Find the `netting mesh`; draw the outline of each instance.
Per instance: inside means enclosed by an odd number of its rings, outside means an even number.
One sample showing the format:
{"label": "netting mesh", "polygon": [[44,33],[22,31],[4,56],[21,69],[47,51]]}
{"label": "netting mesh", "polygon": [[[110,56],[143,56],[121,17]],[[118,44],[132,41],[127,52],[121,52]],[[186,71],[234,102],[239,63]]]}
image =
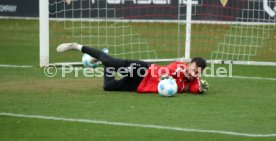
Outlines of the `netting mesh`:
{"label": "netting mesh", "polygon": [[[99,48],[109,48],[111,55],[119,58],[140,59],[163,59],[184,57],[186,37],[186,0],[173,1],[169,0],[135,0],[131,1],[117,0],[50,0],[50,17],[52,20],[50,23],[50,30],[51,62],[67,60],[74,61],[79,61],[79,54],[69,53],[65,56],[57,55],[54,51],[56,46],[61,43],[68,42],[78,42],[88,46]],[[276,36],[275,21],[275,17],[276,5],[274,0],[193,0],[192,13],[191,46],[191,57],[201,56],[207,59],[218,60],[257,61],[276,61],[276,44],[275,40]]]}
{"label": "netting mesh", "polygon": [[[275,17],[267,13],[263,7],[265,1],[247,1],[247,7],[241,10],[241,17],[236,18],[236,23],[230,27],[224,35],[223,39],[218,44],[216,50],[212,52],[212,59],[229,60],[239,60],[243,61],[258,60],[266,60],[272,59],[273,62],[275,58],[266,58],[266,56],[261,56],[262,51],[267,51],[267,54],[271,54],[269,52],[275,49],[275,39],[276,34],[275,31]],[[276,1],[267,1],[269,6],[274,7],[273,3]]]}

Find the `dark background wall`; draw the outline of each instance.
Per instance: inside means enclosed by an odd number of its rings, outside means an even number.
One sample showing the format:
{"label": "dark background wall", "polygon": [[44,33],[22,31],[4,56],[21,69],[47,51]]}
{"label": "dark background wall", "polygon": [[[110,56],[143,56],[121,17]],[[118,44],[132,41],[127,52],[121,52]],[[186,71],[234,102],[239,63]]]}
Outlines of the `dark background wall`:
{"label": "dark background wall", "polygon": [[[178,19],[178,0],[171,0],[169,4],[153,4],[152,0],[150,4],[134,4],[133,1],[127,1],[123,4],[121,3],[117,4],[113,4],[107,3],[107,0],[73,0],[69,3],[66,3],[61,0],[49,0],[50,4],[49,12],[51,13],[49,17],[56,18],[98,18],[98,17],[102,18],[106,17],[110,18],[137,19],[162,19],[167,20],[174,19],[172,20]],[[246,0],[229,0],[224,6],[220,0],[199,0],[199,5],[193,7],[193,20],[199,20],[232,21],[260,21],[262,18],[261,22],[275,22],[275,18],[276,16],[272,17],[267,14],[263,9],[263,4],[262,0],[258,1]],[[39,5],[39,0],[0,0],[0,16],[32,17],[38,17]],[[181,4],[180,14],[181,13],[180,19],[185,19],[186,7],[184,4]],[[275,2],[269,0],[269,6],[273,9],[275,5]],[[78,10],[81,6],[82,10]],[[75,9],[72,13],[71,9]],[[102,8],[99,11],[98,7]]]}
{"label": "dark background wall", "polygon": [[38,17],[39,13],[39,0],[0,0],[0,16],[8,16],[25,17]]}

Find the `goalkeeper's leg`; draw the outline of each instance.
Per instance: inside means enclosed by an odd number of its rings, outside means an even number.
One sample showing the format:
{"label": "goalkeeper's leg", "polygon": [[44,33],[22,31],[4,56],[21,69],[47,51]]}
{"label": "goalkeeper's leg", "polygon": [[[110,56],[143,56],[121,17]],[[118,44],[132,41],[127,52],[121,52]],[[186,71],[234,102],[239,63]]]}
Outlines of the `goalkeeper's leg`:
{"label": "goalkeeper's leg", "polygon": [[114,58],[105,53],[100,50],[97,49],[84,46],[83,46],[81,50],[84,53],[88,54],[93,57],[97,59],[102,62],[102,64],[106,67],[113,67],[116,72],[118,68],[125,67],[123,68],[136,67],[134,68],[143,67],[148,68],[150,64],[146,62],[137,60],[130,60],[124,59]]}
{"label": "goalkeeper's leg", "polygon": [[114,58],[105,53],[100,50],[94,48],[83,46],[81,50],[84,53],[88,54],[93,57],[102,62],[103,65],[107,67],[113,67],[117,70],[120,67],[126,67],[127,63],[126,65],[126,60]]}
{"label": "goalkeeper's leg", "polygon": [[[150,64],[146,62],[135,60],[130,60],[114,58],[105,53],[100,50],[84,46],[82,48],[82,52],[88,54],[102,62],[103,65],[105,66],[104,71],[104,90],[109,91],[136,91],[139,85],[143,78],[143,76],[148,68]],[[114,72],[117,72],[119,68],[125,72],[127,73],[121,75],[127,75],[122,78],[123,79],[117,80],[115,79],[115,75]],[[139,70],[139,75],[136,71],[140,68],[144,68]]]}
{"label": "goalkeeper's leg", "polygon": [[[104,89],[110,91],[135,91],[142,80],[144,76],[139,76],[137,72],[138,69],[141,68],[139,74],[143,75],[147,72],[146,71],[150,64],[146,62],[142,61],[134,60],[130,60],[114,58],[105,53],[100,50],[75,43],[64,43],[66,44],[62,44],[57,47],[57,52],[64,52],[70,50],[78,50],[91,56],[102,62],[103,65],[105,66],[104,71]],[[130,70],[132,71],[128,73],[127,77],[123,77],[122,79],[118,80],[116,80],[114,75],[110,74],[113,72],[107,70],[109,69],[107,68],[114,68],[115,73],[119,68],[129,70],[129,68],[135,68]],[[122,74],[125,75],[127,74]]]}
{"label": "goalkeeper's leg", "polygon": [[115,78],[115,74],[112,72],[107,71],[107,69],[105,66],[104,73],[104,87],[103,85],[104,90],[109,91],[136,91],[139,85],[143,78],[141,77],[129,77],[129,76],[121,78],[120,80],[116,80]]}

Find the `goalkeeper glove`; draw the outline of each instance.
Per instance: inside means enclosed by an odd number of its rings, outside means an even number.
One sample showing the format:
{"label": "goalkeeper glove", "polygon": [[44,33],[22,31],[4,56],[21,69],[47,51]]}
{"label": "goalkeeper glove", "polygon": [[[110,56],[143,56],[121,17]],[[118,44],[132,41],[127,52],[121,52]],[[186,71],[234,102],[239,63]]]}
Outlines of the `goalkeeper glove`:
{"label": "goalkeeper glove", "polygon": [[207,81],[205,80],[200,80],[200,93],[208,92],[206,91],[209,89],[209,85]]}

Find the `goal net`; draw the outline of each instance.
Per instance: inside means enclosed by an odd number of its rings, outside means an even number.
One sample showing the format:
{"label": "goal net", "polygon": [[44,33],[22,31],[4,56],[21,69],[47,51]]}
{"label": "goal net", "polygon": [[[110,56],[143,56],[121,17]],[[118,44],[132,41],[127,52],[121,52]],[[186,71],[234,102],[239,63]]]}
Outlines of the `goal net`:
{"label": "goal net", "polygon": [[[40,53],[41,59],[41,66],[53,63],[65,62],[70,63],[79,62],[81,58],[80,54],[73,52],[64,53],[63,55],[58,55],[55,51],[56,46],[62,43],[69,42],[76,42],[99,49],[104,48],[108,48],[112,56],[120,58],[135,59],[150,61],[169,61],[182,59],[187,60],[193,57],[200,56],[205,58],[211,62],[215,62],[219,63],[228,62],[242,64],[276,65],[276,28],[276,2],[273,0],[171,0],[50,0],[40,2],[40,30],[44,30],[45,26],[49,26],[49,32],[45,31],[40,33],[41,39],[49,43],[48,47],[41,42],[41,49]],[[47,14],[50,19],[46,18],[41,11],[47,11]],[[44,22],[49,22],[49,25],[43,25]],[[45,39],[49,35],[49,40]]]}

